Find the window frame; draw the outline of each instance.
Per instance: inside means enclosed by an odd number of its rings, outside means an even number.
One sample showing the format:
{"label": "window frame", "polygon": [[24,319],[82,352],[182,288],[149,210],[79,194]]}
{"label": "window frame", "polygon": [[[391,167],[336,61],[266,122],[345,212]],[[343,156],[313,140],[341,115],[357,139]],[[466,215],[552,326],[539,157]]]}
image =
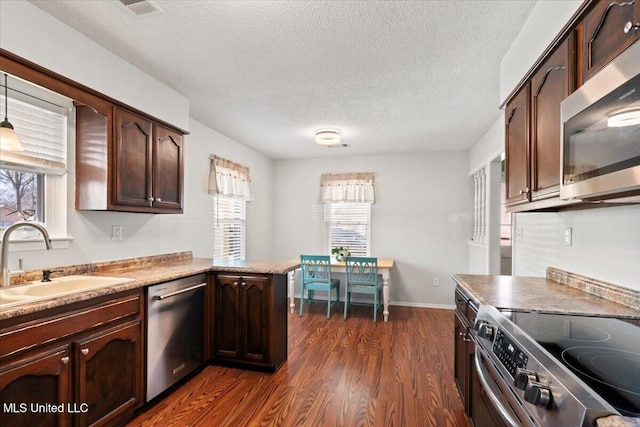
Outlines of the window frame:
{"label": "window frame", "polygon": [[[220,260],[246,260],[246,241],[247,223],[246,219],[247,215],[247,199],[240,197],[214,195],[213,217],[214,223],[213,237],[214,239],[213,258]],[[223,248],[220,254],[218,238],[217,238],[219,231],[224,225],[235,225],[240,227],[239,252],[237,256],[231,254],[234,250],[225,251],[224,247],[231,247],[234,242],[222,242]],[[220,201],[229,202],[233,202],[237,206],[234,208],[229,207],[228,210],[235,212],[237,208],[239,215],[231,218],[220,218]],[[228,234],[222,237],[228,239]]]}
{"label": "window frame", "polygon": [[[350,251],[352,256],[370,256],[371,252],[371,236],[372,222],[371,203],[367,202],[326,202],[323,209],[324,241],[323,245],[328,254],[331,254],[333,247],[344,246]],[[357,231],[353,229],[363,225],[366,225],[365,236],[365,251],[363,253],[355,248],[349,246],[346,242],[334,241],[331,231],[335,225],[342,225],[347,226],[341,228],[350,229],[357,233]],[[340,218],[332,218],[335,213],[334,209],[341,207],[350,207],[347,205],[358,205],[352,207],[357,208]],[[366,217],[364,221],[358,221],[348,217],[348,215],[355,217],[362,214]],[[361,212],[356,211],[361,208]]]}

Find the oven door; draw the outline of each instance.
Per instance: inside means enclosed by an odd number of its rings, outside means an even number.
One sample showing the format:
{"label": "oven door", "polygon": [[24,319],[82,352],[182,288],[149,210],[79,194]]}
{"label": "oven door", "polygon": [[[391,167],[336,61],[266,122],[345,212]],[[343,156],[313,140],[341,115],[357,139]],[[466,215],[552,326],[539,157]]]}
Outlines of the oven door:
{"label": "oven door", "polygon": [[475,356],[475,362],[471,370],[471,388],[472,398],[470,411],[473,424],[478,427],[485,426],[512,427],[536,426],[525,412],[520,403],[515,397],[493,363],[490,356],[480,345],[476,345]]}

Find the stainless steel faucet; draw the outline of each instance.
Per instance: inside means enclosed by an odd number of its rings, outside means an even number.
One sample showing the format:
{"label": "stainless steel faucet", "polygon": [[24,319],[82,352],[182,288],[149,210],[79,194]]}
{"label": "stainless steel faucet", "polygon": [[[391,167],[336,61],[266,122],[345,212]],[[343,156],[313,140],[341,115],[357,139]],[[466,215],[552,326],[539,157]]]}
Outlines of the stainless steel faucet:
{"label": "stainless steel faucet", "polygon": [[32,227],[38,230],[43,236],[45,244],[47,250],[51,249],[51,242],[47,230],[40,224],[32,222],[19,222],[13,224],[6,229],[2,237],[2,240],[0,246],[0,269],[1,273],[0,282],[0,287],[8,287],[10,284],[10,271],[8,268],[8,250],[10,234],[16,229],[24,227]]}

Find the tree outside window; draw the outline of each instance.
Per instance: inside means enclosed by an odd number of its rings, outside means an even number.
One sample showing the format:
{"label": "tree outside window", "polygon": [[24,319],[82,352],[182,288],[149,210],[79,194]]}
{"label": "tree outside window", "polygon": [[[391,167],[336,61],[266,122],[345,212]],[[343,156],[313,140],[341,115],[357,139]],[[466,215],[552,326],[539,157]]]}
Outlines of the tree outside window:
{"label": "tree outside window", "polygon": [[44,175],[30,172],[0,169],[0,227],[6,228],[16,222],[26,220],[44,221],[43,214],[43,199]]}

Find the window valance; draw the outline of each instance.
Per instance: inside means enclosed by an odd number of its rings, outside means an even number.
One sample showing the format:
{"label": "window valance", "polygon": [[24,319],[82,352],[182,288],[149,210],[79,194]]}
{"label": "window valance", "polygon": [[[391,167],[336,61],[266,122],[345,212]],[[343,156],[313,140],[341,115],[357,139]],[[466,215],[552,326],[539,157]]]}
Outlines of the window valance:
{"label": "window valance", "polygon": [[246,200],[251,200],[250,185],[250,171],[248,167],[220,157],[214,156],[210,156],[210,167],[208,192],[213,195],[230,196],[242,198]]}
{"label": "window valance", "polygon": [[367,203],[374,203],[375,199],[374,192],[374,186],[375,174],[371,172],[360,172],[356,173],[322,174],[320,180],[320,203],[346,202]]}

